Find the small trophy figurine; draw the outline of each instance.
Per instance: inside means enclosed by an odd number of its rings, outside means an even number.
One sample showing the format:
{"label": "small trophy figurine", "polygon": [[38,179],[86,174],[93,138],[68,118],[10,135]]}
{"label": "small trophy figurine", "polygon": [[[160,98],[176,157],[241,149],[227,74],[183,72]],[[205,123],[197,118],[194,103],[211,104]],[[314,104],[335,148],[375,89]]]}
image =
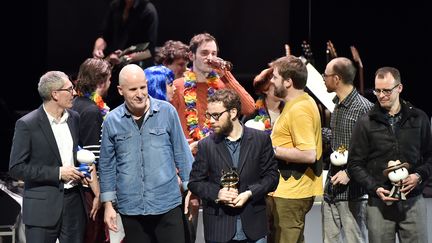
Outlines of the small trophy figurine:
{"label": "small trophy figurine", "polygon": [[211,59],[206,59],[205,62],[207,64],[213,68],[226,71],[231,71],[233,67],[233,65],[231,62],[224,60],[223,59],[218,57],[215,57]]}
{"label": "small trophy figurine", "polygon": [[77,153],[77,159],[79,163],[80,161],[80,166],[76,168],[86,176],[86,177],[91,178],[90,167],[95,160],[95,156],[94,153],[88,150],[84,149],[79,149]]}
{"label": "small trophy figurine", "polygon": [[[406,200],[406,198],[405,193],[400,192],[400,188],[401,190],[403,188],[402,181],[403,180],[408,177],[409,173],[408,172],[409,164],[405,162],[406,163],[402,163],[398,160],[394,161],[392,160],[388,162],[388,167],[384,170],[383,174],[389,178],[392,183],[393,186],[390,192],[390,197],[399,199],[400,200]],[[390,203],[387,203],[387,205],[391,205],[391,201]]]}
{"label": "small trophy figurine", "polygon": [[337,150],[333,152],[330,156],[330,160],[333,165],[337,166],[341,166],[347,164],[348,152],[348,151],[344,145],[340,145]]}
{"label": "small trophy figurine", "polygon": [[220,182],[222,187],[228,188],[237,188],[239,180],[239,176],[237,172],[235,170],[231,169],[232,170],[225,172],[226,171],[222,170],[222,176]]}

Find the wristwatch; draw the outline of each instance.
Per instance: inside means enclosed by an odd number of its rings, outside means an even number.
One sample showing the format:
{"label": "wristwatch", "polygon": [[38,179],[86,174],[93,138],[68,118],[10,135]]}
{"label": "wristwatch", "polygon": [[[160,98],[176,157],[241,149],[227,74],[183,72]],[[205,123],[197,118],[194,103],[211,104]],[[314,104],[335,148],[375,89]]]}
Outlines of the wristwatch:
{"label": "wristwatch", "polygon": [[413,173],[417,176],[418,180],[418,184],[421,184],[422,182],[422,178],[420,174],[416,172],[417,173]]}

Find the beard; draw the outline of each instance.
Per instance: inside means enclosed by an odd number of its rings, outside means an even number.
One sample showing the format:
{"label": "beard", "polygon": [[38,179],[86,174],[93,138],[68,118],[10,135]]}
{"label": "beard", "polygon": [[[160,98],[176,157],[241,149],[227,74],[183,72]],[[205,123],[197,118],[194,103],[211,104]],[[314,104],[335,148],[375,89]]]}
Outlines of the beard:
{"label": "beard", "polygon": [[279,98],[285,98],[287,95],[287,90],[282,86],[278,86],[280,87],[275,86],[274,91],[274,96],[278,97]]}
{"label": "beard", "polygon": [[227,136],[228,135],[232,132],[233,128],[233,122],[231,121],[231,117],[229,114],[228,120],[220,126],[216,127],[214,127],[214,131],[219,135],[223,135]]}

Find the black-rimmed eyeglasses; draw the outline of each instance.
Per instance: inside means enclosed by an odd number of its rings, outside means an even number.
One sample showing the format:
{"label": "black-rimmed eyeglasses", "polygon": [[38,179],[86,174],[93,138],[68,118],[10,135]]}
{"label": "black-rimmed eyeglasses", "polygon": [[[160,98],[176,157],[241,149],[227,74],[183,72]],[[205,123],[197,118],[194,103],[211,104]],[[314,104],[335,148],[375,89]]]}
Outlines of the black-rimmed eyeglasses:
{"label": "black-rimmed eyeglasses", "polygon": [[209,121],[212,117],[215,121],[218,121],[220,117],[221,117],[223,113],[228,111],[231,109],[226,109],[228,110],[225,110],[219,113],[210,113],[206,112],[205,115],[205,116]]}
{"label": "black-rimmed eyeglasses", "polygon": [[57,91],[66,91],[70,93],[71,94],[73,94],[74,90],[74,86],[70,86],[69,88],[65,88],[54,90]]}
{"label": "black-rimmed eyeglasses", "polygon": [[399,86],[400,84],[401,83],[397,84],[393,87],[390,89],[374,89],[373,92],[374,95],[378,96],[382,93],[386,96],[392,95],[391,94],[395,88]]}

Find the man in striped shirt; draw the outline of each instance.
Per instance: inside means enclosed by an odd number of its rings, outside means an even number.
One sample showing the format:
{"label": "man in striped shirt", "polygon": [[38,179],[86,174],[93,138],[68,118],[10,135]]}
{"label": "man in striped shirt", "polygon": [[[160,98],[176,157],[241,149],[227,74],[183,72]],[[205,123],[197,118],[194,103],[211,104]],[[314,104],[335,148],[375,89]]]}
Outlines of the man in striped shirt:
{"label": "man in striped shirt", "polygon": [[[108,106],[104,103],[103,98],[107,94],[111,81],[111,66],[108,61],[96,58],[88,58],[81,64],[76,83],[77,96],[74,100],[72,109],[76,111],[80,114],[79,138],[79,146],[94,153],[97,162],[99,158],[101,135],[101,131],[103,120],[109,110]],[[87,222],[85,236],[85,243],[101,242],[105,242],[105,234],[103,218],[103,213],[99,209],[101,205],[99,196],[100,192],[98,179],[95,171],[92,175],[92,180],[90,184],[91,190],[87,187],[84,191],[86,200],[86,208],[90,218],[93,219]]]}

